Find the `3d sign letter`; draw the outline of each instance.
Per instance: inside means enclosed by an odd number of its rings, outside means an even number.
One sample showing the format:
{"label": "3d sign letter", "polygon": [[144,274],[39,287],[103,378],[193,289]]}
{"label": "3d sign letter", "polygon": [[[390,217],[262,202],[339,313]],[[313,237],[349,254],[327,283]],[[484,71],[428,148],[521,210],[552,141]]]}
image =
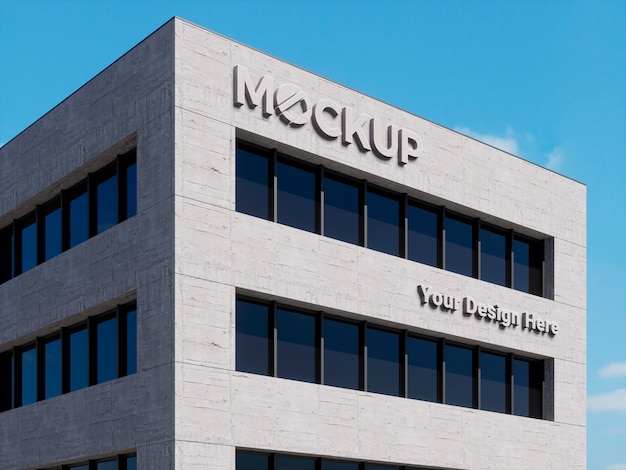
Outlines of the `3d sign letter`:
{"label": "3d sign letter", "polygon": [[341,141],[344,146],[349,146],[354,143],[361,152],[366,153],[372,150],[374,154],[385,161],[397,156],[398,165],[402,166],[419,157],[423,147],[421,139],[416,133],[393,124],[384,124],[377,118],[364,114],[356,114],[351,107],[343,107],[328,99],[322,99],[313,104],[304,91],[295,84],[281,84],[275,91],[273,78],[264,74],[255,85],[246,67],[237,64],[233,69],[234,89],[234,106],[238,108],[247,105],[251,110],[261,105],[263,117],[268,118],[276,113],[282,122],[291,127],[302,127],[310,120],[318,135],[327,140],[333,140],[341,137]]}

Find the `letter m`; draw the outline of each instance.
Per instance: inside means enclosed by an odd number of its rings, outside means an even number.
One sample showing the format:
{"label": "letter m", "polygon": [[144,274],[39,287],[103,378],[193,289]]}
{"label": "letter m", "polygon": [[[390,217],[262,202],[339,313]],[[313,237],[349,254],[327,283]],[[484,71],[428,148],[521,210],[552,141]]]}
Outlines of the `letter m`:
{"label": "letter m", "polygon": [[240,107],[247,103],[250,108],[256,108],[262,100],[262,112],[265,117],[269,116],[273,114],[272,104],[273,88],[273,78],[266,75],[262,76],[255,88],[246,67],[237,64],[234,68],[234,106]]}

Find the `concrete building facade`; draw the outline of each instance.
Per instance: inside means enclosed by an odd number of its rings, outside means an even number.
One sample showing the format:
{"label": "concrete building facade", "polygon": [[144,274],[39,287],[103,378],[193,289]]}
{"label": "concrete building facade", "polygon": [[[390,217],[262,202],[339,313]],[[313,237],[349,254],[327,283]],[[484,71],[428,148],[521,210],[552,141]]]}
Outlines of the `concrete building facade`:
{"label": "concrete building facade", "polygon": [[177,18],[171,20],[0,149],[0,464],[2,469],[309,469],[580,469],[585,467],[586,259],[585,186],[572,180]]}

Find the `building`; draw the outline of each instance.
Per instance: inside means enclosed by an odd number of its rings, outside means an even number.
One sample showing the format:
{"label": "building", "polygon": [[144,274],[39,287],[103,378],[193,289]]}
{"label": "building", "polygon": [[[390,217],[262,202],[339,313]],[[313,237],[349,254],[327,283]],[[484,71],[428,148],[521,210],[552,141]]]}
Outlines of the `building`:
{"label": "building", "polygon": [[579,183],[181,20],[175,17],[0,149],[0,442],[0,469],[222,469],[227,470],[580,469],[585,467],[585,187]]}

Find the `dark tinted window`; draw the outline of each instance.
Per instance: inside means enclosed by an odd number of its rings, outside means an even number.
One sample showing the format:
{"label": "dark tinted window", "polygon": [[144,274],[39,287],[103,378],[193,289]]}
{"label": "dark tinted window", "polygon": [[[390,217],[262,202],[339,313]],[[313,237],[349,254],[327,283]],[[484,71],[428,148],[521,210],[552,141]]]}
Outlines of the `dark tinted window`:
{"label": "dark tinted window", "polygon": [[88,465],[80,465],[76,466],[70,466],[69,468],[72,470],[88,470]]}
{"label": "dark tinted window", "polygon": [[484,352],[480,352],[480,408],[486,410],[506,413],[507,409],[506,402],[507,391],[506,378],[506,357]]}
{"label": "dark tinted window", "polygon": [[358,462],[350,462],[338,461],[322,460],[322,470],[360,470]]}
{"label": "dark tinted window", "polygon": [[126,217],[129,218],[137,214],[137,166],[135,162],[126,168],[126,193],[127,197],[126,204]]}
{"label": "dark tinted window", "polygon": [[14,274],[13,237],[13,232],[11,227],[0,231],[0,283],[4,282],[12,278]]}
{"label": "dark tinted window", "polygon": [[406,346],[408,358],[408,397],[411,398],[435,402],[438,400],[438,352],[437,354],[438,345],[436,341],[429,340],[411,337],[408,337]]}
{"label": "dark tinted window", "polygon": [[97,347],[97,383],[105,382],[114,379],[118,377],[118,352],[117,329],[117,318],[111,318],[96,324],[97,337],[96,341]]}
{"label": "dark tinted window", "polygon": [[88,217],[88,197],[85,184],[85,188],[81,188],[75,193],[74,193],[69,203],[69,248],[73,247],[88,239],[89,238]]}
{"label": "dark tinted window", "polygon": [[21,404],[26,405],[33,403],[37,401],[37,379],[36,375],[37,365],[37,356],[36,349],[33,345],[33,347],[22,351],[21,358],[22,387]]}
{"label": "dark tinted window", "polygon": [[269,219],[269,198],[270,194],[269,179],[269,160],[266,154],[255,152],[249,149],[238,148],[236,159],[236,210],[240,212],[266,219]]}
{"label": "dark tinted window", "polygon": [[473,228],[471,223],[447,216],[445,222],[445,269],[454,272],[468,276],[473,276]]}
{"label": "dark tinted window", "polygon": [[504,286],[507,284],[506,274],[507,270],[506,238],[505,234],[487,229],[483,228],[480,231],[480,265],[481,267],[480,278],[486,281]]}
{"label": "dark tinted window", "polygon": [[346,388],[355,389],[359,389],[360,382],[359,377],[360,364],[359,357],[359,325],[329,319],[325,319],[323,324],[324,332],[324,384]]}
{"label": "dark tinted window", "polygon": [[99,470],[117,470],[117,460],[107,460],[109,461],[99,462],[96,465],[96,469]]}
{"label": "dark tinted window", "polygon": [[393,198],[370,190],[367,194],[367,247],[379,251],[398,256],[400,253],[400,248],[399,201]]}
{"label": "dark tinted window", "polygon": [[137,457],[135,456],[131,456],[133,457],[127,457],[126,460],[126,470],[137,470]]}
{"label": "dark tinted window", "polygon": [[266,375],[270,374],[269,363],[269,351],[270,345],[268,325],[269,325],[269,307],[267,306],[241,300],[237,300],[236,307],[236,369],[245,372],[249,372]]}
{"label": "dark tinted window", "polygon": [[281,455],[275,455],[275,461],[274,470],[315,470],[315,459],[311,458],[300,457]]}
{"label": "dark tinted window", "polygon": [[542,267],[543,257],[542,242],[532,242],[517,238],[514,239],[514,260],[513,287],[518,290],[538,295],[542,295],[543,285]]}
{"label": "dark tinted window", "polygon": [[87,329],[85,328],[72,332],[69,336],[69,362],[70,378],[69,376],[70,391],[77,390],[88,386],[88,340]]}
{"label": "dark tinted window", "polygon": [[118,195],[117,174],[108,175],[96,184],[97,197],[96,224],[97,222],[96,233],[100,233],[118,223]]}
{"label": "dark tinted window", "polygon": [[0,354],[0,411],[10,410],[13,406],[13,356],[11,353]]}
{"label": "dark tinted window", "polygon": [[438,215],[436,211],[423,208],[410,204],[407,207],[408,231],[408,251],[407,255],[408,259],[432,266],[438,266]]}
{"label": "dark tinted window", "polygon": [[543,371],[540,363],[518,359],[514,359],[513,364],[513,379],[514,383],[513,392],[514,396],[513,407],[513,414],[521,416],[540,418],[542,417],[542,377]]}
{"label": "dark tinted window", "polygon": [[137,369],[137,310],[131,310],[126,314],[127,330],[126,345],[127,355],[126,362],[127,374],[131,374],[136,373]]}
{"label": "dark tinted window", "polygon": [[367,390],[373,392],[399,396],[399,379],[400,375],[399,348],[400,341],[399,334],[376,329],[374,328],[367,328]]}
{"label": "dark tinted window", "polygon": [[473,375],[472,377],[473,363],[472,350],[467,348],[450,345],[445,345],[445,402],[449,404],[467,407],[473,407]]}
{"label": "dark tinted window", "polygon": [[44,231],[45,235],[44,252],[44,259],[48,260],[60,254],[62,250],[61,227],[61,212],[60,205],[58,203],[47,210],[44,217]]}
{"label": "dark tinted window", "polygon": [[359,193],[360,191],[358,183],[351,183],[329,176],[325,176],[324,181],[324,235],[330,237],[354,244],[359,244],[360,219],[359,212]]}
{"label": "dark tinted window", "polygon": [[394,466],[389,466],[373,464],[366,464],[365,469],[368,470],[400,470],[401,468],[402,467]]}
{"label": "dark tinted window", "polygon": [[35,219],[34,215],[24,220],[24,224],[21,229],[21,241],[22,245],[21,256],[21,272],[25,272],[31,269],[37,265],[37,233]]}
{"label": "dark tinted window", "polygon": [[44,349],[45,365],[44,372],[45,380],[44,382],[45,398],[53,397],[61,394],[61,342],[60,338],[58,338],[44,343]]}
{"label": "dark tinted window", "polygon": [[271,470],[269,464],[269,455],[260,453],[251,453],[240,451],[236,451],[236,470]]}
{"label": "dark tinted window", "polygon": [[283,309],[277,309],[277,376],[308,382],[316,382],[316,375],[315,316],[304,314]]}
{"label": "dark tinted window", "polygon": [[278,161],[276,170],[277,178],[277,221],[280,223],[312,232],[316,231],[316,186],[315,182],[316,176],[314,171],[296,166],[284,161]]}

